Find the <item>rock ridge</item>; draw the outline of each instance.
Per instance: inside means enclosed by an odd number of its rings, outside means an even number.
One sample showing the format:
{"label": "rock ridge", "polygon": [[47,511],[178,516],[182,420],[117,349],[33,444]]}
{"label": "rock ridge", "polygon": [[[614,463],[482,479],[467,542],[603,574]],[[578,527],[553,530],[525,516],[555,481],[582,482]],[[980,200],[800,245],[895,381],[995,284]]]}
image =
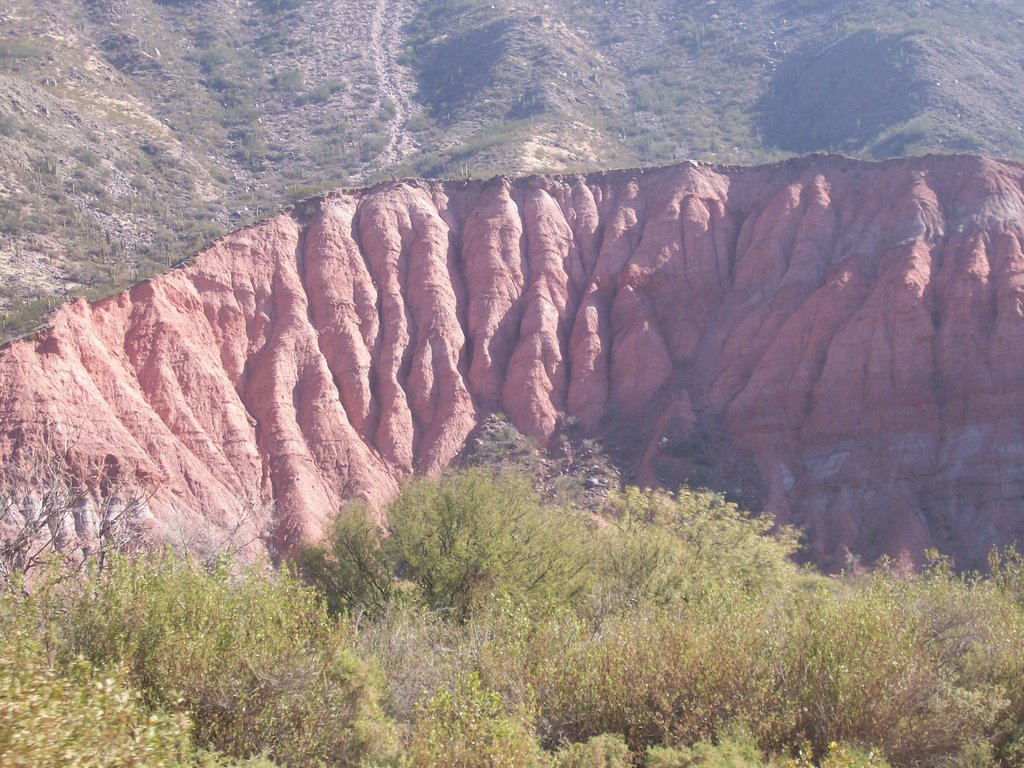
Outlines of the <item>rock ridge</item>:
{"label": "rock ridge", "polygon": [[285,549],[317,535],[346,498],[381,504],[409,473],[439,473],[460,453],[470,432],[489,413],[502,410],[522,432],[549,442],[566,416],[613,441],[640,483],[668,485],[700,474],[712,484],[745,480],[759,507],[806,529],[809,556],[828,567],[842,567],[847,555],[917,557],[930,545],[952,553],[962,565],[980,564],[989,545],[1017,541],[1024,526],[1024,369],[1018,352],[1024,333],[1024,166],[980,157],[946,155],[871,164],[830,155],[749,168],[683,165],[582,175],[449,182],[410,180],[327,194],[221,239],[179,268],[99,302],[76,301],[55,312],[50,329],[0,350],[0,459],[49,435],[74,436],[75,459],[84,465],[112,465],[158,485],[150,504],[155,524],[167,537],[182,529],[210,537],[239,524],[239,499],[272,499],[274,542]]}

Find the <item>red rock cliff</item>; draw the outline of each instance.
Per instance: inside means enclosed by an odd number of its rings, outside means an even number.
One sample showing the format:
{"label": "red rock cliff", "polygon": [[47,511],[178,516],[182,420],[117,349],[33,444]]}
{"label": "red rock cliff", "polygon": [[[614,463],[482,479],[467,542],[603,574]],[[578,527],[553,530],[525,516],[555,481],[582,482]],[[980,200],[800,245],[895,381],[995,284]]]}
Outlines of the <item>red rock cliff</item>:
{"label": "red rock cliff", "polygon": [[152,506],[159,525],[230,529],[242,498],[272,496],[282,544],[316,535],[346,497],[382,500],[411,472],[436,472],[452,460],[483,413],[501,409],[522,431],[545,440],[567,413],[589,430],[615,432],[641,483],[666,482],[686,451],[715,434],[714,460],[752,468],[764,509],[807,529],[811,555],[825,564],[841,563],[846,548],[869,558],[939,546],[974,564],[993,542],[1012,542],[1024,529],[1024,166],[968,157],[939,157],[871,164],[827,156],[750,169],[681,166],[641,172],[459,183],[401,182],[327,196],[219,241],[186,266],[104,301],[67,304],[40,338],[13,343],[0,354],[0,456],[44,433],[73,434],[78,461],[110,463],[161,482]]}

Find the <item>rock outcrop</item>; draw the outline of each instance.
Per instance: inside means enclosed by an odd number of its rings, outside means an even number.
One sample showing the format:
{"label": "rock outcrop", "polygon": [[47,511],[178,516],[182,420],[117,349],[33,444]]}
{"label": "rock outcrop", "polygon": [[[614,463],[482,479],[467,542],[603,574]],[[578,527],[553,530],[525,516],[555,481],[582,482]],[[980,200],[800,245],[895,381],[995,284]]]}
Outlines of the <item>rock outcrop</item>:
{"label": "rock outcrop", "polygon": [[76,462],[110,466],[158,485],[151,506],[158,526],[216,533],[237,524],[241,499],[273,498],[275,535],[282,547],[317,535],[347,497],[381,503],[410,472],[437,473],[451,461],[484,415],[501,409],[521,431],[547,441],[567,414],[586,430],[605,434],[644,484],[671,483],[703,466],[710,478],[745,479],[759,507],[806,529],[810,556],[828,566],[841,565],[848,550],[869,560],[883,554],[917,557],[930,545],[953,553],[961,565],[978,564],[991,544],[1015,541],[1024,528],[1024,167],[976,157],[932,157],[874,164],[817,156],[756,168],[678,167],[579,176],[460,182],[403,181],[329,195],[220,240],[180,268],[101,302],[76,301],[56,312],[50,329],[0,352],[0,457],[47,435],[72,436]]}

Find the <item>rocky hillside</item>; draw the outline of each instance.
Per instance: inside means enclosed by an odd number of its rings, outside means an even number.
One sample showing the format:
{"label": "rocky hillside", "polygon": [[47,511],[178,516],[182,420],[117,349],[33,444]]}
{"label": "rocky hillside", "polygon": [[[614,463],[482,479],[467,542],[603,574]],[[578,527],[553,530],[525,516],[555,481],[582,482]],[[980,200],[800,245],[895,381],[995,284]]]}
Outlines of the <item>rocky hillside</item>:
{"label": "rocky hillside", "polygon": [[916,556],[933,544],[956,555],[960,565],[976,565],[990,545],[1023,535],[1024,372],[1018,358],[1024,323],[1024,166],[960,155],[874,163],[816,156],[751,169],[682,164],[655,170],[454,182],[385,182],[364,191],[331,193],[224,238],[179,269],[94,304],[79,300],[56,312],[51,328],[0,353],[0,459],[48,439],[69,447],[74,463],[152,484],[154,522],[168,534],[212,535],[235,526],[248,499],[273,499],[272,527],[280,547],[317,534],[346,497],[382,501],[410,472],[438,473],[456,457],[486,414],[501,411],[523,432],[548,445],[569,425],[602,439],[633,481],[671,486],[685,480],[722,489],[805,529],[811,557],[828,566],[842,565],[846,556]]}
{"label": "rocky hillside", "polygon": [[337,186],[354,186],[401,175],[456,177],[566,170],[581,171],[692,159],[734,164],[765,161],[820,150],[877,158],[935,151],[977,152],[1011,159],[1024,153],[1021,37],[1024,14],[1014,0],[875,2],[859,0],[752,0],[743,4],[666,0],[266,0],[5,0],[0,12],[0,334],[16,336],[59,298],[83,291],[95,297],[169,267],[214,237],[265,216],[268,209]]}

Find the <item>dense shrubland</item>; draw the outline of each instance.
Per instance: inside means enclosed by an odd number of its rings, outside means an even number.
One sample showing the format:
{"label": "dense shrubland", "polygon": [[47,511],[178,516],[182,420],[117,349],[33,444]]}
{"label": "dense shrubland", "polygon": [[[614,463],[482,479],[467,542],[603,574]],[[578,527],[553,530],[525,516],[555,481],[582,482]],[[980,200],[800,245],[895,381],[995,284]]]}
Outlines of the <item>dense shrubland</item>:
{"label": "dense shrubland", "polygon": [[348,508],[322,543],[289,566],[239,569],[226,562],[200,564],[171,555],[140,556],[38,572],[29,590],[12,579],[0,604],[0,750],[5,765],[551,766],[558,768],[821,766],[1010,766],[1024,764],[1024,559],[1013,550],[994,554],[989,575],[959,575],[941,557],[917,574],[902,573],[883,564],[873,573],[826,578],[794,565],[795,535],[749,515],[716,494],[684,489],[673,495],[631,489],[612,495],[601,515],[545,500],[516,472],[475,469],[410,484],[388,509],[389,535],[383,536],[368,509]]}

